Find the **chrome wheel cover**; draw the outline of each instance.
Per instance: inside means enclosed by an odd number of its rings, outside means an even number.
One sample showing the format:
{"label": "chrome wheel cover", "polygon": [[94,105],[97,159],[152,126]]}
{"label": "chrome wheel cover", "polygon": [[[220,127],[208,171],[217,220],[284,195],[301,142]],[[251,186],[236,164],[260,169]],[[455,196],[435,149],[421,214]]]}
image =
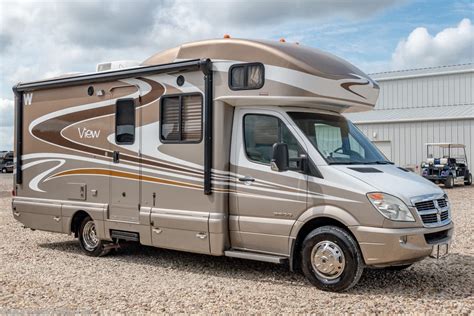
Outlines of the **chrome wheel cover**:
{"label": "chrome wheel cover", "polygon": [[332,280],[337,278],[343,273],[345,266],[345,258],[342,249],[335,243],[331,241],[321,241],[314,246],[311,253],[311,262],[313,269],[317,275],[325,279]]}
{"label": "chrome wheel cover", "polygon": [[82,233],[82,237],[85,249],[89,251],[94,251],[98,246],[100,242],[100,241],[97,236],[96,231],[95,223],[91,220],[85,224]]}

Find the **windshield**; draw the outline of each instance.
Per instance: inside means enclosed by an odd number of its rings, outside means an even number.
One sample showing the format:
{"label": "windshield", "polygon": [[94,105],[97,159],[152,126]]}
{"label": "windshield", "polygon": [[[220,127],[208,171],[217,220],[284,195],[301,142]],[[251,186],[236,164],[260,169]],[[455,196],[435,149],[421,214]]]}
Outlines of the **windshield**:
{"label": "windshield", "polygon": [[352,123],[341,116],[316,113],[300,112],[288,112],[289,115],[323,157],[329,164],[392,164],[380,152]]}

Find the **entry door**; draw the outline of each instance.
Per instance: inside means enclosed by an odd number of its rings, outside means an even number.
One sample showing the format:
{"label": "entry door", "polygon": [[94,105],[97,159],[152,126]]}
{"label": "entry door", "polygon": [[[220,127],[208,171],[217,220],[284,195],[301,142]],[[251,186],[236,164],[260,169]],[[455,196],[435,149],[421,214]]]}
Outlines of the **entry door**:
{"label": "entry door", "polygon": [[[307,175],[300,172],[298,159],[307,152],[303,142],[285,117],[278,112],[247,110],[241,109],[236,113],[234,125],[234,139],[236,146],[233,146],[232,158],[233,162],[231,167],[237,176],[233,198],[236,202],[237,212],[230,211],[238,216],[238,232],[231,235],[232,248],[242,249],[275,254],[289,254],[289,234],[298,214],[305,210],[307,205]],[[271,171],[270,165],[273,143],[282,142],[288,144],[291,170],[284,172]]]}
{"label": "entry door", "polygon": [[115,111],[112,129],[115,132],[110,136],[109,140],[112,144],[111,149],[113,152],[113,159],[110,166],[110,192],[109,219],[113,220],[137,223],[139,222],[140,180],[140,153],[139,155],[140,135],[137,133],[140,120],[139,113],[135,110],[139,105],[139,98],[125,97],[120,98],[119,96],[128,96],[137,91],[137,87],[131,86],[114,89],[112,93],[112,99],[117,99],[115,103]]}

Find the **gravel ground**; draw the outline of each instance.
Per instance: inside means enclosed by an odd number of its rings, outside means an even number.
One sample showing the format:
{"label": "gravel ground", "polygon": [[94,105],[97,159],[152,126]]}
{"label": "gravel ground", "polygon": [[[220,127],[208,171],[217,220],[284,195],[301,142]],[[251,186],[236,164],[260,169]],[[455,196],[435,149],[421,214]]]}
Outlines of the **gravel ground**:
{"label": "gravel ground", "polygon": [[[186,313],[293,313],[300,312],[333,313],[403,313],[472,314],[474,307],[474,239],[473,234],[474,186],[468,188],[461,186],[447,191],[453,205],[453,216],[457,226],[450,256],[438,261],[427,259],[404,271],[366,270],[358,285],[349,292],[340,294],[322,292],[309,285],[301,275],[289,272],[284,266],[220,257],[215,257],[171,251],[136,245],[129,245],[116,254],[101,258],[88,257],[82,254],[78,242],[69,236],[24,229],[12,217],[10,207],[11,200],[4,191],[0,197],[0,274],[0,313],[113,313],[117,312]],[[11,176],[0,175],[0,189],[10,191]]]}

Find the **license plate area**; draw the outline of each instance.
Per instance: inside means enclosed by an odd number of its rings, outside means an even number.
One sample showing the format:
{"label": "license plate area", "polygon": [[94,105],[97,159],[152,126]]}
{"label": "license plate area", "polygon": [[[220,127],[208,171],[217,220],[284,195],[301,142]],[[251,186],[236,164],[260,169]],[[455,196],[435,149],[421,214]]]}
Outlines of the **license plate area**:
{"label": "license plate area", "polygon": [[431,258],[439,259],[447,256],[449,252],[449,244],[447,243],[440,243],[442,244],[437,244],[433,246],[432,251],[430,255]]}

